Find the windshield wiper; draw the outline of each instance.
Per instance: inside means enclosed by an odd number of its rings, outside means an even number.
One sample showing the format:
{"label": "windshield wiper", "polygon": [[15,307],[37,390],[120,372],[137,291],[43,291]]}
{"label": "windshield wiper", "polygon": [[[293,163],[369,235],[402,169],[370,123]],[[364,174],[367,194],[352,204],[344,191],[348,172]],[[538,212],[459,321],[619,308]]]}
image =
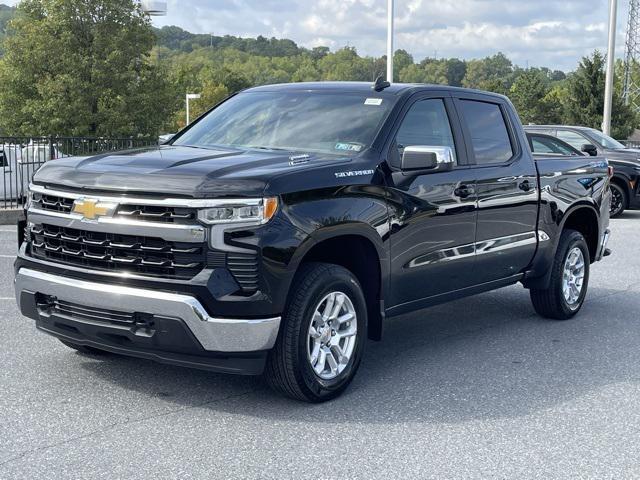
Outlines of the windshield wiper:
{"label": "windshield wiper", "polygon": [[265,150],[284,151],[290,151],[289,149],[277,147],[259,146],[247,146],[246,148],[250,149]]}
{"label": "windshield wiper", "polygon": [[196,145],[176,144],[171,146],[178,146],[182,147],[199,149],[212,150],[218,150],[228,148],[230,147],[218,146],[220,145],[210,145],[208,146]]}

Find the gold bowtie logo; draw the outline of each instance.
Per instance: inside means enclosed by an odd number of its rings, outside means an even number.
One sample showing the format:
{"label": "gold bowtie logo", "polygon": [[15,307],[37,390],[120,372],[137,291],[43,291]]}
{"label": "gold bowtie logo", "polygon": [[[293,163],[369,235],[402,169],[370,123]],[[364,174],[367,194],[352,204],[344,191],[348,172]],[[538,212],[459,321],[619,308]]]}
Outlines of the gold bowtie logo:
{"label": "gold bowtie logo", "polygon": [[74,201],[72,212],[83,216],[83,219],[92,220],[105,216],[112,216],[118,204],[105,202],[100,202],[94,199],[81,198]]}

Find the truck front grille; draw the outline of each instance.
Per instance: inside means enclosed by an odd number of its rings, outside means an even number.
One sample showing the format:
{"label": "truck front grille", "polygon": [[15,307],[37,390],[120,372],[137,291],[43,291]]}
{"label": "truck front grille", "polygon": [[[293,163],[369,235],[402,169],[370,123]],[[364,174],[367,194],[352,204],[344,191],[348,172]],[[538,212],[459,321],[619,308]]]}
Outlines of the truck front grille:
{"label": "truck front grille", "polygon": [[[189,224],[196,220],[197,214],[196,210],[191,208],[186,208],[146,205],[121,204],[115,213],[115,217],[119,216],[130,220],[147,222]],[[40,210],[68,214],[72,213],[74,199],[70,198],[48,194],[41,194],[35,193],[33,201],[33,206]]]}
{"label": "truck front grille", "polygon": [[206,266],[206,246],[202,244],[170,242],[157,238],[88,231],[43,224],[33,226],[31,230],[31,247],[32,255],[37,258],[95,269],[183,279],[192,278]]}

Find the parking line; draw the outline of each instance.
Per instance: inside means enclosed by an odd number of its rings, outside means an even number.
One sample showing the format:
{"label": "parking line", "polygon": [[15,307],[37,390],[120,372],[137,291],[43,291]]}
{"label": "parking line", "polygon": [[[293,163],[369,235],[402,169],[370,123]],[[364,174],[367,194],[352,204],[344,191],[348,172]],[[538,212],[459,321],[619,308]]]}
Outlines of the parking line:
{"label": "parking line", "polygon": [[14,297],[0,297],[0,301],[16,300],[15,299]]}
{"label": "parking line", "polygon": [[16,258],[16,255],[0,255],[0,258]]}

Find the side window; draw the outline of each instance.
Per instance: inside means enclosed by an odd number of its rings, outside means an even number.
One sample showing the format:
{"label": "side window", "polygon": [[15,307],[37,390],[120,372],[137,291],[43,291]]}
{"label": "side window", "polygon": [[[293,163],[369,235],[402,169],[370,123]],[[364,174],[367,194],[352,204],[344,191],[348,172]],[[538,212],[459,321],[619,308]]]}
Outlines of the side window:
{"label": "side window", "polygon": [[454,153],[454,158],[457,163],[457,157],[453,135],[448,115],[442,99],[428,99],[419,101],[412,105],[403,120],[396,137],[397,155],[392,151],[392,162],[393,166],[399,166],[400,156],[406,146],[426,146],[451,147]]}
{"label": "side window", "polygon": [[482,165],[507,162],[514,154],[506,123],[500,106],[496,104],[471,100],[460,100],[462,112],[470,132],[476,163]]}
{"label": "side window", "polygon": [[576,149],[581,150],[581,147],[585,144],[589,144],[593,143],[585,137],[580,134],[567,130],[557,130],[557,137],[564,141],[568,143]]}
{"label": "side window", "polygon": [[561,143],[556,139],[544,137],[532,137],[533,153],[539,153],[558,154],[568,156],[575,155],[575,152],[570,149],[564,144]]}
{"label": "side window", "polygon": [[552,150],[549,146],[544,144],[539,138],[534,137],[533,139],[532,137],[532,151],[535,153],[557,153]]}
{"label": "side window", "polygon": [[554,139],[548,139],[548,142],[551,148],[553,148],[556,153],[559,153],[563,155],[579,155],[571,149],[570,150],[566,144],[563,144],[559,141]]}

